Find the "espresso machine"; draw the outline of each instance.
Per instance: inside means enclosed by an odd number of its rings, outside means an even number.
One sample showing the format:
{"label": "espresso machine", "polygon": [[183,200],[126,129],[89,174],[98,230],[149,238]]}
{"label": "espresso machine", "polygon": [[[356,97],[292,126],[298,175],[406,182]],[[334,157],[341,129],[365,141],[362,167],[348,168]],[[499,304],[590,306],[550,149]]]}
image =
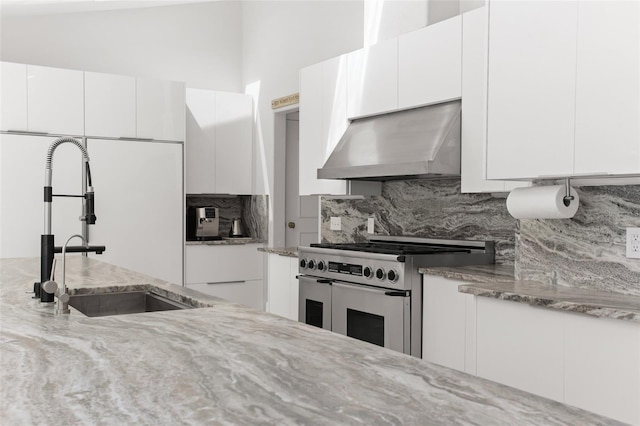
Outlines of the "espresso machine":
{"label": "espresso machine", "polygon": [[204,241],[202,240],[217,240],[222,238],[219,235],[219,209],[214,207],[193,207],[188,210],[187,224],[188,226],[188,239]]}

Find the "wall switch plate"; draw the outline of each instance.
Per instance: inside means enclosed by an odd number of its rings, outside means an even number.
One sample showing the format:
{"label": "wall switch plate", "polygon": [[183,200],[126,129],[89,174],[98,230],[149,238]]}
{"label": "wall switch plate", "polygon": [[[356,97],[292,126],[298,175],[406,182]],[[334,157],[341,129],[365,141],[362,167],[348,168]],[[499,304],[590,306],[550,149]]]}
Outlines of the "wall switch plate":
{"label": "wall switch plate", "polygon": [[368,217],[367,228],[367,232],[370,234],[374,234],[374,232],[375,222],[373,217],[369,218]]}
{"label": "wall switch plate", "polygon": [[330,229],[333,230],[340,231],[341,229],[341,218],[339,217],[331,217],[330,220]]}
{"label": "wall switch plate", "polygon": [[626,258],[635,258],[640,259],[640,228],[626,228]]}

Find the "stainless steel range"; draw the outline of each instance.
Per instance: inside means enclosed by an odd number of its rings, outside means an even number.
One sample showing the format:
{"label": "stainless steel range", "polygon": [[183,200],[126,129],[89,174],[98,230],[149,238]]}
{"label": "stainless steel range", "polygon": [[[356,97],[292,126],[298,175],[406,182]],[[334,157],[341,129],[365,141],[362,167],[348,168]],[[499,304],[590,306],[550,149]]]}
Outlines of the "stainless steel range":
{"label": "stainless steel range", "polygon": [[494,264],[494,243],[489,241],[440,240],[405,237],[375,237],[364,243],[322,244],[313,244],[309,247],[299,247],[299,321],[421,358],[422,346],[422,281],[418,269],[422,267],[487,264]]}

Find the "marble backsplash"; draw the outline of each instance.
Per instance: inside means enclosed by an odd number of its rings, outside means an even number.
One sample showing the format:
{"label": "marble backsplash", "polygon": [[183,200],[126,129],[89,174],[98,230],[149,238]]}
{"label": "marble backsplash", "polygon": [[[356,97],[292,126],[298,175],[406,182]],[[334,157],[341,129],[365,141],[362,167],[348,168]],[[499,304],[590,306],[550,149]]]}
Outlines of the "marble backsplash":
{"label": "marble backsplash", "polygon": [[195,207],[212,206],[218,208],[220,217],[219,224],[219,232],[221,236],[228,236],[234,218],[241,218],[241,223],[246,234],[256,240],[266,242],[268,238],[268,196],[264,195],[247,195],[229,196],[207,195],[187,195],[186,202],[187,207]]}
{"label": "marble backsplash", "polygon": [[618,186],[576,187],[580,197],[580,206],[576,214],[572,219],[558,220],[521,220],[516,237],[516,248],[515,269],[517,278],[534,280],[546,283],[619,292],[627,294],[640,295],[640,259],[626,259],[626,227],[640,227],[640,185]]}
{"label": "marble backsplash", "polygon": [[[321,201],[321,234],[323,242],[354,242],[363,241],[369,237],[367,233],[367,218],[375,217],[375,235],[400,235],[429,238],[483,240],[491,240],[496,242],[496,263],[510,263],[514,261],[516,220],[509,215],[503,198],[496,198],[488,194],[460,194],[460,179],[452,179],[395,181],[383,183],[381,196],[356,199],[351,198],[323,197]],[[342,218],[341,231],[330,231],[330,219],[334,215]]]}

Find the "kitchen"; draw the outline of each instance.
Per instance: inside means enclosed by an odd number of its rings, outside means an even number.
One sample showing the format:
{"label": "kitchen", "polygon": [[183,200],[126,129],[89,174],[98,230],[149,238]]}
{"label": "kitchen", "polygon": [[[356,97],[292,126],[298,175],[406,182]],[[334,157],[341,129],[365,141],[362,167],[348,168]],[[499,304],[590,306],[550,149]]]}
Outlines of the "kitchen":
{"label": "kitchen", "polygon": [[[229,220],[242,214],[244,203],[255,200],[268,229],[252,249],[256,257],[242,265],[238,253],[214,255],[221,262],[213,268],[219,271],[227,263],[228,277],[211,277],[204,274],[186,282],[187,286],[218,280],[222,282],[263,280],[263,299],[271,305],[270,295],[275,295],[271,282],[273,253],[258,258],[256,247],[266,244],[267,250],[281,249],[287,245],[284,239],[284,198],[281,187],[281,141],[277,140],[279,123],[273,118],[288,112],[271,109],[271,101],[293,93],[301,92],[300,117],[300,163],[311,162],[306,171],[323,167],[312,162],[318,159],[301,154],[305,148],[305,98],[305,69],[313,72],[313,66],[367,46],[378,45],[431,24],[436,24],[477,9],[478,1],[452,6],[441,2],[240,2],[205,2],[200,4],[144,8],[140,9],[3,17],[2,61],[105,73],[187,82],[186,87],[249,94],[254,98],[253,158],[251,164],[251,192],[221,191],[238,196],[212,201],[237,206],[230,209]],[[301,171],[301,194],[332,194],[321,198],[319,205],[319,233],[325,241],[334,243],[363,241],[367,235],[368,220],[374,218],[374,233],[382,235],[410,235],[416,237],[464,240],[496,241],[496,263],[513,267],[514,263],[520,277],[550,285],[571,286],[571,280],[578,280],[583,288],[624,293],[629,300],[638,295],[638,262],[625,256],[625,228],[638,227],[638,182],[620,186],[623,177],[609,178],[605,186],[588,186],[572,180],[580,197],[580,206],[574,220],[514,220],[507,211],[504,198],[490,195],[505,192],[504,181],[481,181],[466,172],[465,161],[470,158],[463,152],[462,179],[447,179],[431,181],[400,180],[383,183],[377,195],[358,198],[330,190],[305,189]],[[568,326],[565,317],[549,318],[558,311],[534,309],[520,312],[526,305],[503,302],[487,311],[494,314],[502,309],[514,308],[512,321],[522,327],[539,323],[539,328],[529,331],[544,340],[529,339],[529,347],[524,343],[521,361],[552,360],[548,363],[530,364],[540,374],[529,387],[530,377],[523,377],[520,382],[505,382],[500,373],[513,376],[525,369],[514,360],[499,358],[490,340],[481,339],[483,324],[510,333],[514,330],[503,330],[505,324],[485,323],[492,317],[482,317],[481,312],[490,299],[478,297],[475,305],[465,296],[475,297],[466,293],[450,292],[452,277],[424,276],[436,281],[433,287],[425,284],[425,292],[442,288],[442,297],[450,296],[459,310],[470,319],[468,308],[477,310],[477,345],[465,345],[466,340],[475,337],[451,331],[445,334],[461,342],[462,351],[455,351],[463,366],[445,365],[465,371],[466,349],[476,347],[477,371],[466,372],[612,417],[617,413],[625,413],[616,419],[632,423],[640,422],[632,404],[638,395],[637,382],[622,380],[609,367],[588,370],[599,372],[592,377],[605,392],[611,392],[611,381],[620,388],[615,397],[595,392],[586,399],[562,400],[576,382],[568,379],[585,371],[577,368],[571,371],[557,367],[564,359],[565,353],[535,352],[541,348],[567,347],[588,348],[594,359],[580,357],[580,367],[586,368],[599,361],[624,366],[626,375],[633,378],[633,368],[638,366],[638,343],[631,336],[637,336],[637,323],[623,320],[589,318],[588,331],[573,323],[587,317],[573,315]],[[97,222],[92,229],[91,244],[105,244],[106,252],[95,259],[109,261],[106,255],[145,259],[155,248],[128,241],[120,243],[99,226],[118,213],[117,206],[98,205],[101,198],[124,192],[128,184],[126,180],[114,188],[116,178],[106,171],[98,174],[103,156],[92,154]],[[587,340],[578,346],[557,333],[559,329],[571,326],[573,336],[598,332],[594,340],[610,338],[610,345],[624,344],[625,350],[618,351],[617,359],[600,345],[596,348]],[[42,155],[31,172],[36,188],[29,191],[38,194],[33,221],[37,240],[42,222],[40,188],[42,181]],[[606,152],[599,154],[602,169],[568,170],[557,167],[534,175],[574,176],[590,172],[615,171]],[[71,221],[74,215],[54,212],[53,224],[57,239],[77,233],[78,223]],[[290,276],[297,274],[297,267],[292,269],[290,257],[279,259],[290,272],[284,274],[287,285],[278,294],[286,293],[289,298],[277,300],[280,305],[287,305],[290,314],[298,311],[290,306],[296,299]],[[518,164],[519,170],[498,170],[494,178],[527,178],[527,165],[535,166],[534,153],[527,151],[524,162]],[[140,235],[141,241],[152,241],[154,223],[133,227],[127,223],[124,217],[120,223],[127,235]],[[132,176],[137,187],[151,193],[156,184],[141,174]],[[131,211],[148,211],[144,201],[133,194],[121,204],[136,207]],[[185,245],[182,226],[172,238],[178,242],[179,258],[188,253],[190,245]],[[134,268],[126,264],[119,265],[154,277],[154,266],[166,262],[156,260],[143,268]],[[58,192],[63,170],[57,163],[65,160],[56,153],[54,185]],[[146,153],[133,150],[138,157],[121,170],[133,169],[135,164],[148,164]],[[561,166],[572,161],[557,143],[554,157]],[[633,149],[623,158],[638,169],[637,139]],[[482,357],[499,359],[503,367],[488,365],[482,374]],[[221,246],[213,244],[198,248],[217,250],[247,248],[243,245]],[[462,285],[469,285],[469,274],[461,276],[464,271],[454,271]],[[627,113],[636,113],[629,122],[637,127],[637,98],[635,108],[628,108]],[[331,217],[341,217],[340,231],[331,227]],[[186,201],[179,199],[175,214],[182,216]],[[624,126],[605,126],[607,131],[624,132]],[[163,171],[174,163],[168,155],[162,164]],[[252,271],[246,277],[236,275],[249,266]],[[99,28],[109,32],[112,41],[108,43]],[[582,151],[575,164],[587,164]],[[73,42],[80,32],[87,44]],[[564,90],[565,85],[558,83],[548,90]],[[606,408],[608,402],[619,404],[624,408]],[[456,376],[475,384],[473,376]],[[535,112],[534,116],[544,119],[543,108]],[[480,145],[476,156],[482,158],[484,147]],[[125,161],[120,157],[114,157],[111,164]],[[77,262],[76,255],[68,255],[69,262]],[[482,78],[481,71],[472,74],[471,78]],[[188,158],[185,182],[189,186]],[[66,200],[54,199],[54,208]],[[475,288],[468,291],[487,292],[486,288]],[[48,41],[41,38],[41,34],[51,34]],[[559,124],[549,121],[543,129]],[[327,22],[331,22],[332,33],[328,34]],[[187,257],[185,267],[189,276],[189,261]],[[188,54],[203,51],[212,55]],[[478,177],[482,174],[483,165],[479,164]],[[523,339],[515,333],[514,343]],[[163,31],[179,24],[175,31]],[[516,123],[519,127],[526,128],[526,123]],[[509,297],[503,289],[500,297]],[[58,259],[58,276],[62,259]],[[56,230],[57,225],[70,227]],[[134,21],[142,31],[133,28]],[[616,333],[620,333],[620,340],[614,339]],[[187,142],[185,154],[190,156]],[[135,39],[138,44],[126,42]],[[29,257],[38,257],[38,251]]]}

